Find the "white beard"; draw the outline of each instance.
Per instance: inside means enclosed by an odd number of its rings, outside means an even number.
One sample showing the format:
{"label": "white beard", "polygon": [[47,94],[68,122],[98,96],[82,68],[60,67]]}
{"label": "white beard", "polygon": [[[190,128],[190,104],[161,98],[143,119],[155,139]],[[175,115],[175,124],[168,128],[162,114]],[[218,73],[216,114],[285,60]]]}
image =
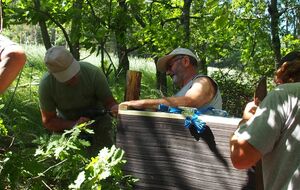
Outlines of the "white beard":
{"label": "white beard", "polygon": [[177,87],[179,84],[179,79],[177,75],[173,75],[172,77],[173,85],[174,83]]}

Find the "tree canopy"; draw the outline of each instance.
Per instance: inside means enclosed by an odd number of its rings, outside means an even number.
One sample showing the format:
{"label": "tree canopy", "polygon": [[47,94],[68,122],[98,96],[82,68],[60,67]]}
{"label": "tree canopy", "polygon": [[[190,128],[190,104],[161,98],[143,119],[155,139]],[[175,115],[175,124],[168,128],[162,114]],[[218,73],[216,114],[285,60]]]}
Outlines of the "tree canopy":
{"label": "tree canopy", "polygon": [[[129,64],[128,56],[132,54],[139,56],[156,58],[179,46],[193,49],[201,59],[205,66],[212,63],[219,66],[229,66],[241,68],[245,71],[256,76],[262,75],[271,76],[281,56],[293,49],[299,49],[299,38],[300,2],[296,0],[286,0],[280,1],[276,0],[266,1],[260,0],[248,1],[244,0],[226,1],[209,0],[203,1],[195,0],[62,0],[3,0],[4,27],[23,24],[39,25],[42,41],[46,49],[57,43],[63,43],[67,44],[74,56],[80,60],[80,49],[84,48],[92,52],[102,53],[100,54],[117,53],[119,60],[117,72],[122,73],[129,69]],[[206,73],[206,67],[202,67],[203,72]],[[111,73],[112,66],[106,72]],[[57,36],[53,36],[56,32]]]}

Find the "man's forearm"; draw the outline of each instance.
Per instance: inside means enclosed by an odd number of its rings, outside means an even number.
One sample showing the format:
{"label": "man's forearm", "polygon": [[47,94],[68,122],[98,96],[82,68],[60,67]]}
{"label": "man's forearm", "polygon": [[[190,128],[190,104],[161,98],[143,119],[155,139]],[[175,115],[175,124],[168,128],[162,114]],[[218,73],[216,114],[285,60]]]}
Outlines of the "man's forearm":
{"label": "man's forearm", "polygon": [[148,99],[136,100],[122,103],[124,104],[122,105],[127,105],[128,107],[132,107],[138,109],[152,109],[156,110],[159,104],[163,104],[174,107],[182,106],[189,107],[193,107],[193,101],[191,98],[183,96],[184,97],[179,97],[171,96],[173,97],[168,97],[157,99]]}
{"label": "man's forearm", "polygon": [[178,97],[173,96],[171,97],[167,97],[162,99],[163,104],[164,104],[174,107],[182,106],[187,107],[196,107],[194,103],[194,100],[191,98],[186,96],[182,96]]}
{"label": "man's forearm", "polygon": [[71,129],[76,123],[76,121],[65,120],[60,118],[52,118],[51,120],[44,124],[45,128],[47,128],[49,130],[53,132],[61,132],[67,129]]}
{"label": "man's forearm", "polygon": [[149,109],[157,109],[158,105],[163,104],[174,107],[176,107],[180,105],[178,99],[180,97],[164,97],[166,98],[154,99],[145,99],[133,101],[130,101],[130,102],[129,106],[136,107],[134,108]]}

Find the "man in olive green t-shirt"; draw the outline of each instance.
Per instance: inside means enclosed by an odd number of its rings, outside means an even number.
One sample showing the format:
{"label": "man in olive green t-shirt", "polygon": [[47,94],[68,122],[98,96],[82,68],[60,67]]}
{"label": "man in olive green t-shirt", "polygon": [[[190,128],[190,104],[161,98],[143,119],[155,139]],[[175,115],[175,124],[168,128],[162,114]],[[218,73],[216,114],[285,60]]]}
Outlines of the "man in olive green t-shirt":
{"label": "man in olive green t-shirt", "polygon": [[[53,132],[62,132],[66,129],[70,129],[77,124],[79,124],[94,119],[84,114],[86,111],[106,109],[116,114],[118,109],[118,105],[111,92],[104,74],[95,66],[89,63],[76,61],[70,52],[61,46],[51,48],[46,52],[45,61],[48,71],[43,77],[40,83],[39,90],[39,99],[43,125],[49,130]],[[100,148],[105,146],[109,147],[114,143],[110,116],[104,114],[101,118],[97,117],[98,121],[94,127],[95,134],[91,143]]]}

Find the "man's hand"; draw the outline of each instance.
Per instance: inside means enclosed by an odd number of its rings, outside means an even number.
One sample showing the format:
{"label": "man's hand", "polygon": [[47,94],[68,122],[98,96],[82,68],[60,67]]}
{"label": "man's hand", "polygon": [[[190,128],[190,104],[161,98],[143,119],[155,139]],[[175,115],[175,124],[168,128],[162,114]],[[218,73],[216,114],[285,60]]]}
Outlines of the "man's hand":
{"label": "man's hand", "polygon": [[104,107],[105,105],[106,110],[109,110],[110,114],[115,117],[117,116],[118,112],[119,106],[117,102],[114,98],[113,96],[109,96],[104,102]]}
{"label": "man's hand", "polygon": [[80,117],[76,122],[75,126],[76,125],[79,125],[86,122],[90,121],[90,118],[86,117]]}
{"label": "man's hand", "polygon": [[132,100],[134,101],[129,101],[123,102],[120,104],[122,107],[131,108],[129,107],[137,109],[142,109],[146,108],[144,106],[144,100]]}
{"label": "man's hand", "polygon": [[46,128],[52,132],[62,132],[67,129],[70,129],[74,127],[74,125],[78,125],[85,122],[89,121],[90,119],[86,117],[81,117],[77,120],[66,120],[58,117],[56,113],[57,112],[50,112],[43,110],[41,110],[42,121],[45,128]]}
{"label": "man's hand", "polygon": [[110,109],[110,114],[114,117],[116,117],[118,114],[119,106],[120,105],[117,104],[113,105]]}
{"label": "man's hand", "polygon": [[258,106],[255,104],[255,101],[251,101],[253,102],[249,102],[246,106],[243,113],[243,119],[245,120],[249,120],[255,113]]}

